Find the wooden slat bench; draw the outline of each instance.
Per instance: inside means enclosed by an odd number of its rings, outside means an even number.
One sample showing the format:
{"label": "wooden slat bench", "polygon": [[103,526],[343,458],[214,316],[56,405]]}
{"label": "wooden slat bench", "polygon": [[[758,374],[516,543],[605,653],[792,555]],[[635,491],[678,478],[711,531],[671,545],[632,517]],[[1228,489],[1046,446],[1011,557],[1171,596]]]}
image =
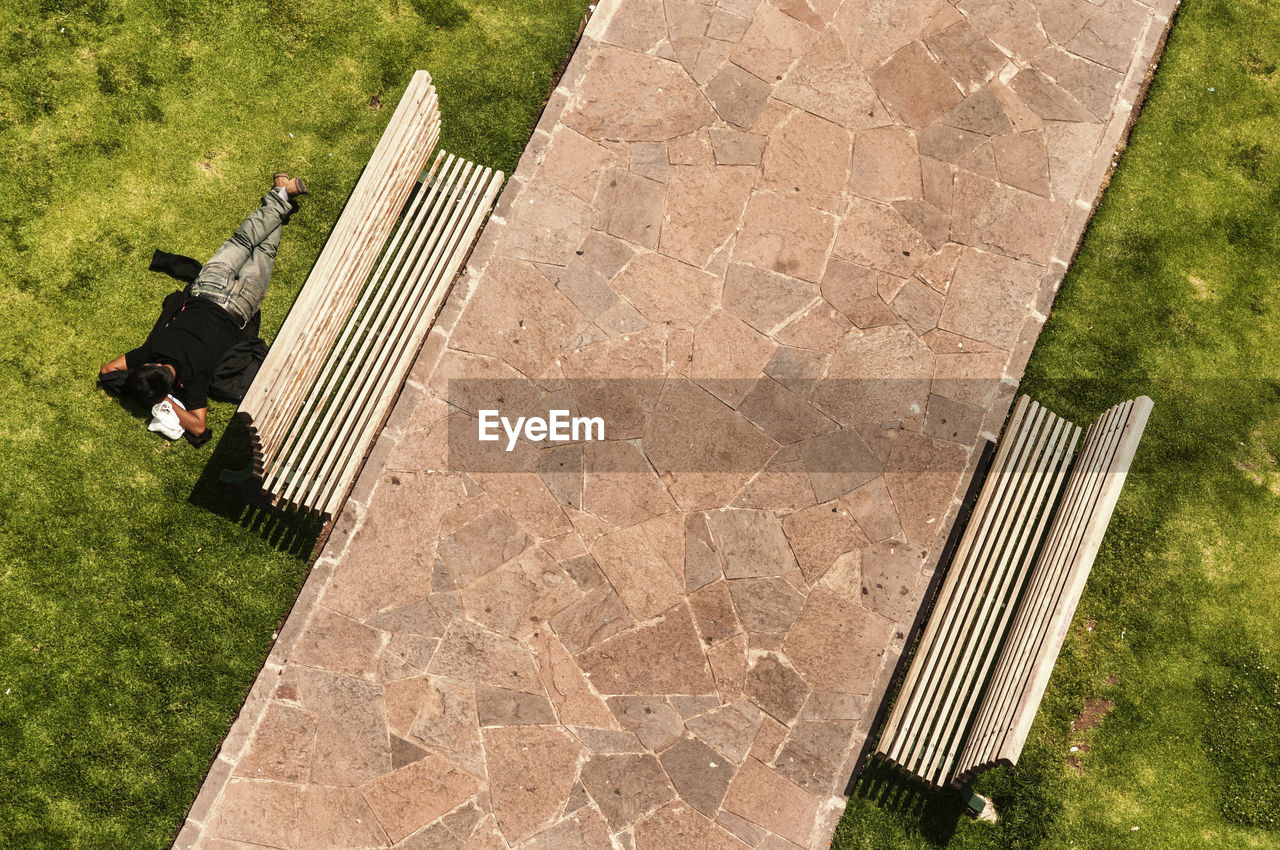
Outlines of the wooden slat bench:
{"label": "wooden slat bench", "polygon": [[1153,405],[1145,395],[1107,410],[1080,441],[1081,429],[1023,396],[1018,401],[933,606],[876,749],[877,755],[935,786],[964,787],[977,773],[998,763],[1017,763]]}
{"label": "wooden slat bench", "polygon": [[436,94],[427,71],[417,71],[409,85],[237,413],[248,424],[253,450],[252,473],[271,504],[332,516],[345,498],[447,293],[496,199],[504,174],[441,151],[431,159],[441,129]]}

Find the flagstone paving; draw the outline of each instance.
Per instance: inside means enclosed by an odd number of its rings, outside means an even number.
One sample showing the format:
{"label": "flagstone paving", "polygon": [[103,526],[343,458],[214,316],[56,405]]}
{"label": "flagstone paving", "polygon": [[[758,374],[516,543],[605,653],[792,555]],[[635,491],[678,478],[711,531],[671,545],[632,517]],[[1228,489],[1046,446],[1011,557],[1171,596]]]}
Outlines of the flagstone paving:
{"label": "flagstone paving", "polygon": [[[600,4],[485,232],[429,339],[391,419],[200,793],[176,844],[181,847],[573,848],[825,848],[843,808],[843,794],[925,591],[981,436],[995,432],[1118,148],[1172,12],[1171,0],[607,0]],[[512,471],[470,466],[451,426],[472,423],[476,405],[448,390],[456,378],[511,378],[509,405],[546,405],[567,392],[576,409],[606,418],[608,443],[514,451]],[[629,394],[588,379],[628,378]]]}

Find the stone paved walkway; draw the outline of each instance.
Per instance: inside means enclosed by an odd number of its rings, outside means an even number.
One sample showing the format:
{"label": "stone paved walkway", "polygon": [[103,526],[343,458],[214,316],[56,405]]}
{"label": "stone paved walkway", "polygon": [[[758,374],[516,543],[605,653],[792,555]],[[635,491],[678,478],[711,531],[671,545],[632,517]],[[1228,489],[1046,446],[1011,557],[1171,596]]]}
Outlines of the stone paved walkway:
{"label": "stone paved walkway", "polygon": [[[177,844],[182,847],[714,850],[824,848],[843,809],[842,794],[926,586],[980,433],[996,430],[1110,165],[1173,8],[1169,0],[606,0],[599,7],[358,485],[206,781]],[[469,474],[450,470],[444,425],[465,415],[445,405],[450,377],[529,378],[550,390],[567,377],[651,378],[657,394],[638,418],[610,408],[613,442],[548,452],[537,472]]]}

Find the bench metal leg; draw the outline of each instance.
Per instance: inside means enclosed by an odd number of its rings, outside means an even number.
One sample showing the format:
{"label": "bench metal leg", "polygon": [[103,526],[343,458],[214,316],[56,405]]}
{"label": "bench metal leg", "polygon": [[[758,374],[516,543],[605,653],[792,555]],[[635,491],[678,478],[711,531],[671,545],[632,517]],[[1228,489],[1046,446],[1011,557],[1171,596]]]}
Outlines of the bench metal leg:
{"label": "bench metal leg", "polygon": [[235,469],[227,468],[220,471],[219,476],[220,482],[231,485],[239,485],[245,483],[252,477],[253,469],[253,463],[251,459],[242,469]]}
{"label": "bench metal leg", "polygon": [[971,782],[967,782],[957,790],[963,801],[973,815],[977,816],[982,814],[986,807],[986,799],[974,791]]}

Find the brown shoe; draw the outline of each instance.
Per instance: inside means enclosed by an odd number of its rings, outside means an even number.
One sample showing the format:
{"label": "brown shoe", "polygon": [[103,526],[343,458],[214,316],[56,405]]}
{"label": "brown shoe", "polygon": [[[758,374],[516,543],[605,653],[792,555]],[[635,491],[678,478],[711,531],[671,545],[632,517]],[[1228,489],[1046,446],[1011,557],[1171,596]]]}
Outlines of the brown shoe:
{"label": "brown shoe", "polygon": [[287,173],[280,172],[273,175],[273,183],[274,187],[284,187],[289,197],[295,197],[307,194],[308,190],[306,185],[302,178],[298,177],[291,178]]}
{"label": "brown shoe", "polygon": [[280,187],[285,187],[287,182],[289,179],[289,175],[284,172],[278,172],[273,175],[273,187],[279,188]]}

